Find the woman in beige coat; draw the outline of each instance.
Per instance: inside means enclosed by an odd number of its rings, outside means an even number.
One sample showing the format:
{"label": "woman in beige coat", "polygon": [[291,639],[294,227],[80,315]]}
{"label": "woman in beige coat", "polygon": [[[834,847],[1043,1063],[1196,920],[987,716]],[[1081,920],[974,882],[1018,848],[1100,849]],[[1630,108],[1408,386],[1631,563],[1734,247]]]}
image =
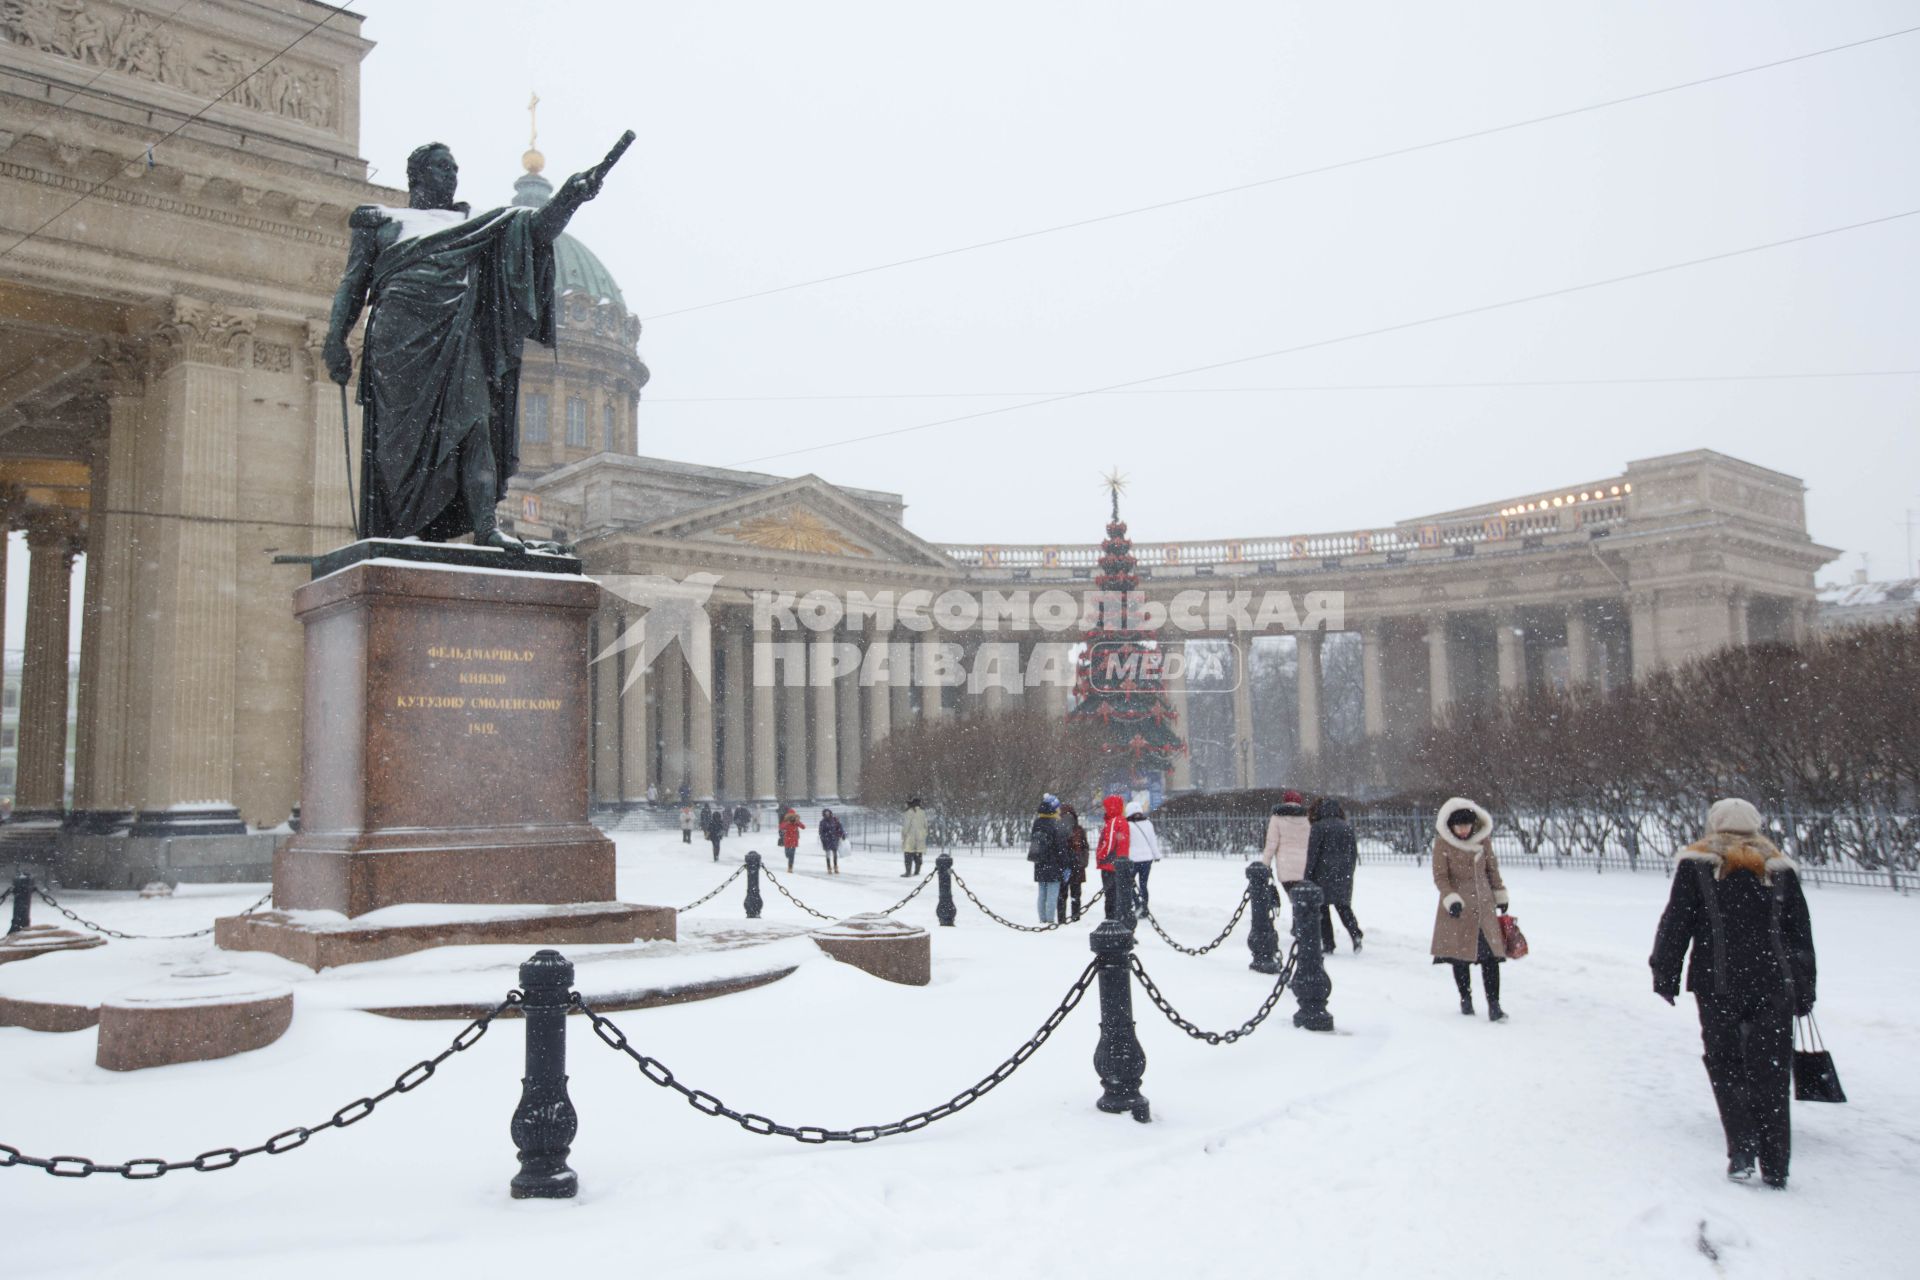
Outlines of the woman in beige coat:
{"label": "woman in beige coat", "polygon": [[1507,958],[1497,916],[1508,907],[1509,897],[1490,843],[1491,815],[1480,805],[1465,798],[1452,798],[1436,814],[1437,837],[1432,854],[1432,874],[1439,895],[1431,949],[1434,964],[1452,964],[1463,1015],[1473,1016],[1470,965],[1479,963],[1491,1022],[1507,1020],[1500,1004],[1499,965]]}
{"label": "woman in beige coat", "polygon": [[1261,857],[1272,870],[1274,882],[1285,889],[1305,879],[1311,826],[1300,792],[1289,790],[1283,793],[1282,802],[1272,810]]}

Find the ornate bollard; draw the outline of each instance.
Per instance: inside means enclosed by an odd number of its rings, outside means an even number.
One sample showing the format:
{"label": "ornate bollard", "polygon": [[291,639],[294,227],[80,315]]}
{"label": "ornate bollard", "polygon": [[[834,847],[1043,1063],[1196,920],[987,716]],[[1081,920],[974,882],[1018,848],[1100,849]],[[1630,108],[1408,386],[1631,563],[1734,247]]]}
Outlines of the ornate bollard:
{"label": "ornate bollard", "polygon": [[541,950],[519,967],[526,1030],[525,1065],[522,1095],[509,1127],[522,1169],[511,1181],[512,1198],[572,1198],[578,1190],[578,1176],[565,1162],[578,1127],[577,1116],[567,1091],[566,1039],[570,989],[574,979],[574,966],[555,950]]}
{"label": "ornate bollard", "polygon": [[1294,1026],[1314,1031],[1332,1031],[1335,1023],[1326,1006],[1333,985],[1324,968],[1321,922],[1324,894],[1318,885],[1303,880],[1290,889],[1293,916],[1292,923],[1296,967],[1290,983],[1299,1005],[1293,1020]]}
{"label": "ornate bollard", "polygon": [[13,879],[12,890],[12,916],[8,934],[19,932],[31,926],[31,903],[33,895],[33,881],[31,875],[23,871],[18,871]]}
{"label": "ornate bollard", "polygon": [[756,851],[750,851],[745,855],[746,877],[747,884],[744,903],[746,918],[759,919],[763,904],[759,883],[762,863],[760,854]]}
{"label": "ornate bollard", "polygon": [[938,881],[938,898],[936,910],[936,916],[939,926],[952,927],[955,923],[957,911],[952,892],[952,878],[953,860],[951,854],[943,852],[936,857],[936,870]]}
{"label": "ornate bollard", "polygon": [[1132,986],[1129,960],[1135,941],[1130,923],[1116,919],[1104,921],[1093,930],[1090,944],[1097,960],[1101,1026],[1093,1061],[1104,1090],[1096,1105],[1101,1111],[1111,1113],[1129,1112],[1141,1124],[1151,1120],[1149,1101],[1139,1093],[1147,1058],[1137,1037],[1131,1002]]}
{"label": "ornate bollard", "polygon": [[1273,882],[1271,870],[1264,862],[1254,861],[1247,866],[1246,874],[1249,884],[1251,921],[1248,945],[1252,958],[1249,968],[1263,974],[1276,975],[1281,971],[1277,957],[1278,935],[1273,923],[1273,912],[1278,903],[1277,892]]}

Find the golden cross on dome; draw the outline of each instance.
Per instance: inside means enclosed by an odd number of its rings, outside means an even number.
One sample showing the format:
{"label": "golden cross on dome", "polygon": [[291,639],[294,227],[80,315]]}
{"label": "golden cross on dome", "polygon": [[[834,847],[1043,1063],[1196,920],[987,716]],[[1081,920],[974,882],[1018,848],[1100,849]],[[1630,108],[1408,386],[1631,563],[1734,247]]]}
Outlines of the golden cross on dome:
{"label": "golden cross on dome", "polygon": [[530,119],[530,133],[529,150],[537,149],[537,107],[540,102],[536,91],[531,96],[528,108]]}

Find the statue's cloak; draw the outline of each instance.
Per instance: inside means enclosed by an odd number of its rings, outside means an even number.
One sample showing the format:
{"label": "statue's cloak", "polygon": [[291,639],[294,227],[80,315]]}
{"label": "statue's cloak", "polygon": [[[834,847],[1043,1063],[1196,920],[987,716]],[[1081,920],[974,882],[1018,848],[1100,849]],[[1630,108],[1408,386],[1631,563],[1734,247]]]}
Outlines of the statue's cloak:
{"label": "statue's cloak", "polygon": [[[505,208],[457,221],[436,211],[390,210],[369,206],[356,211],[351,221],[356,234],[378,236],[369,289],[371,307],[358,395],[363,408],[362,537],[449,539],[474,528],[460,484],[459,450],[471,431],[490,432],[497,479],[497,502],[519,463],[518,394],[522,344],[529,337],[551,346],[555,336],[553,247],[536,237],[533,209]],[[387,243],[388,225],[398,223],[398,237]]]}

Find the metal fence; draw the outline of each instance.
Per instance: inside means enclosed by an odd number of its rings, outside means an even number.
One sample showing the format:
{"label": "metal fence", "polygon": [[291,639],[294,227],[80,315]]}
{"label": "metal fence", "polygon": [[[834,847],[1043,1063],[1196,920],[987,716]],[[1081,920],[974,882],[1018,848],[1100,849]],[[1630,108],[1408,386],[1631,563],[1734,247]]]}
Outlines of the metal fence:
{"label": "metal fence", "polygon": [[[1920,890],[1920,814],[1875,813],[1845,814],[1787,811],[1770,819],[1768,835],[1796,861],[1802,881],[1811,886],[1843,885],[1889,889],[1903,893]],[[1508,823],[1497,817],[1492,846],[1503,866],[1560,869],[1596,873],[1671,872],[1673,854],[1684,844],[1634,824],[1527,815]],[[1258,855],[1264,843],[1267,816],[1187,814],[1154,819],[1168,858],[1249,858]],[[1377,810],[1348,816],[1357,837],[1362,863],[1425,865],[1436,836],[1431,811]],[[1025,822],[952,818],[935,814],[929,818],[929,849],[961,855],[1025,857]],[[851,845],[868,851],[899,851],[899,815],[867,810],[848,821]],[[1832,832],[1842,824],[1880,854],[1871,865],[1832,850]],[[1090,838],[1098,831],[1097,821],[1087,823]]]}

